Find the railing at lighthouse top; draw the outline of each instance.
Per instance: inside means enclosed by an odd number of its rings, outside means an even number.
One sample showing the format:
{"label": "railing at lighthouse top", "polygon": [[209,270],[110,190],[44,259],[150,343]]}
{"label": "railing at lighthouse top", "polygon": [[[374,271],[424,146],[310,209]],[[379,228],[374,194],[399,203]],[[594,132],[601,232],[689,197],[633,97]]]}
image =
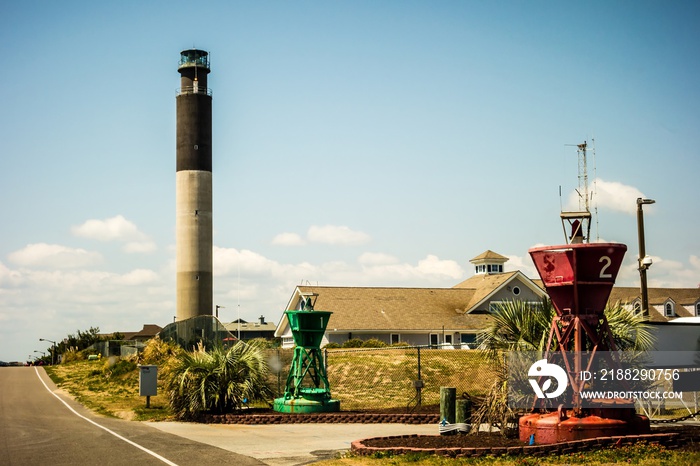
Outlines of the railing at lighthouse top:
{"label": "railing at lighthouse top", "polygon": [[211,97],[212,95],[212,90],[209,88],[204,88],[200,86],[189,86],[185,87],[181,87],[176,89],[177,95],[196,94],[205,94]]}

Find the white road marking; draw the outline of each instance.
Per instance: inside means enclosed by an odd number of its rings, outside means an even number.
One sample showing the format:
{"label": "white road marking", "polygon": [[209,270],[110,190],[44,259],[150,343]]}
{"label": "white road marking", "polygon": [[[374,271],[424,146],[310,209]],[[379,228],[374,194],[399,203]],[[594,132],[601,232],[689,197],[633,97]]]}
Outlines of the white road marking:
{"label": "white road marking", "polygon": [[38,371],[37,367],[34,367],[37,376],[46,389],[72,412],[77,416],[98,427],[104,430],[112,435],[137,448],[158,459],[168,465],[173,466],[178,466],[177,464],[172,462],[167,459],[148,449],[122,436],[111,430],[76,412],[73,408],[51,390],[43,380]]}

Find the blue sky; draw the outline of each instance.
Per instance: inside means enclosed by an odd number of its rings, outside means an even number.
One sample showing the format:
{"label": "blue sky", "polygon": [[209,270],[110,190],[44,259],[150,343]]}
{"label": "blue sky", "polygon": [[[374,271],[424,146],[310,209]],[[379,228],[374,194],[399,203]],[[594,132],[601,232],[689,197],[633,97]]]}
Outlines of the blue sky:
{"label": "blue sky", "polygon": [[0,18],[0,49],[4,58],[5,82],[0,88],[0,207],[0,360],[23,360],[46,347],[38,338],[57,339],[95,325],[105,332],[139,330],[144,323],[168,324],[175,314],[175,98],[179,51],[195,46],[211,52],[210,86],[213,92],[214,294],[223,320],[266,318],[276,323],[296,284],[363,286],[450,287],[474,274],[469,260],[489,248],[510,258],[506,270],[520,269],[537,278],[526,250],[536,245],[564,242],[558,214],[578,184],[575,144],[595,140],[595,160],[589,156],[589,175],[599,216],[593,235],[629,246],[618,285],[638,285],[635,198],[656,198],[657,204],[645,207],[646,247],[655,262],[648,274],[650,286],[695,287],[700,283],[700,252],[697,178],[700,171],[700,31],[698,2],[408,1],[272,2],[34,2],[7,3]]}

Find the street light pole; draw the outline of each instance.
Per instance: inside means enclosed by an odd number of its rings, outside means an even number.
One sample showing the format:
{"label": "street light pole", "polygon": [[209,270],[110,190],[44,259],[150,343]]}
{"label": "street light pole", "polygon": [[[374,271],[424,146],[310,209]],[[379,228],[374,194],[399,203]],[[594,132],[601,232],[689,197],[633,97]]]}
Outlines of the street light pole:
{"label": "street light pole", "polygon": [[216,305],[215,307],[216,309],[216,313],[215,313],[217,320],[219,317],[219,311],[220,307],[222,309],[226,308],[224,306]]}
{"label": "street light pole", "polygon": [[643,317],[648,320],[649,318],[649,306],[648,299],[647,278],[646,271],[652,264],[651,258],[646,255],[645,246],[644,226],[643,217],[643,211],[642,206],[645,205],[654,204],[656,200],[650,199],[637,198],[637,217],[638,237],[639,247],[638,268],[640,275],[642,309]]}
{"label": "street light pole", "polygon": [[39,341],[46,341],[52,343],[51,360],[51,364],[54,365],[55,363],[55,358],[56,342],[54,341],[42,338],[40,338]]}

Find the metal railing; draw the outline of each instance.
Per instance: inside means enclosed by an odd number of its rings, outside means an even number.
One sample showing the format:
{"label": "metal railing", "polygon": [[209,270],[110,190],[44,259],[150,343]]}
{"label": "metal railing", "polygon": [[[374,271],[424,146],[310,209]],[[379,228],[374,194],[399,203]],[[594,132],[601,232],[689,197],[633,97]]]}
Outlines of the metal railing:
{"label": "metal railing", "polygon": [[188,86],[186,87],[181,87],[176,89],[177,95],[200,94],[204,94],[211,97],[212,95],[212,90],[209,88],[198,87],[196,88],[193,86]]}

